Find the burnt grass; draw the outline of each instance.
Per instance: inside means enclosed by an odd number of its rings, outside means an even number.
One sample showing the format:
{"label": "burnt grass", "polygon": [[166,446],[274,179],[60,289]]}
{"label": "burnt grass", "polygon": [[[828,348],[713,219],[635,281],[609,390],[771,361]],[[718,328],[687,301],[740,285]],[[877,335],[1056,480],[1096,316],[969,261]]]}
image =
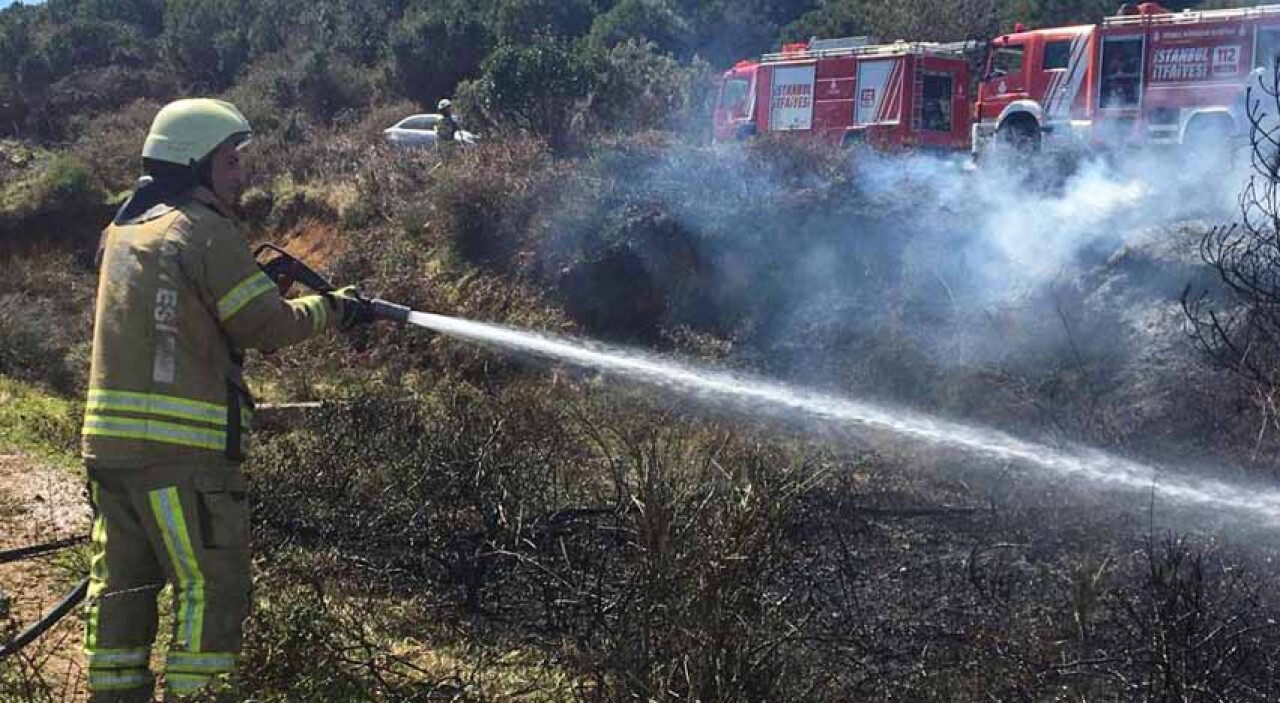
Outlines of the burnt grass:
{"label": "burnt grass", "polygon": [[[999,474],[952,459],[934,475],[900,459],[862,451],[842,452],[756,427],[710,423],[666,410],[653,398],[605,399],[576,391],[506,390],[485,398],[441,388],[447,408],[369,401],[316,418],[325,434],[307,431],[271,438],[254,465],[259,545],[267,583],[309,582],[320,593],[424,599],[419,626],[461,633],[473,643],[534,648],[549,665],[572,672],[577,697],[586,700],[1107,700],[1274,700],[1277,633],[1274,549],[1247,541],[1248,528],[1185,530],[1194,523],[1137,495],[1118,500],[1011,471]],[[400,695],[428,700],[440,680],[405,682]],[[393,662],[333,660],[332,666],[395,670]],[[253,658],[250,678],[276,679],[272,663]],[[349,627],[326,633],[338,643],[357,637]]]}

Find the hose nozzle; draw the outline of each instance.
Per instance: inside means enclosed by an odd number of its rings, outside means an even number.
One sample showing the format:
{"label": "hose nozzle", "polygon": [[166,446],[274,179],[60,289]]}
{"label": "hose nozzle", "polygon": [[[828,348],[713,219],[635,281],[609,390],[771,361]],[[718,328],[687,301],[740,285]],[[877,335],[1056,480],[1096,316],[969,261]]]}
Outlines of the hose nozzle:
{"label": "hose nozzle", "polygon": [[407,323],[411,310],[409,307],[393,303],[380,299],[373,299],[367,303],[375,319],[382,319],[391,321],[402,325]]}

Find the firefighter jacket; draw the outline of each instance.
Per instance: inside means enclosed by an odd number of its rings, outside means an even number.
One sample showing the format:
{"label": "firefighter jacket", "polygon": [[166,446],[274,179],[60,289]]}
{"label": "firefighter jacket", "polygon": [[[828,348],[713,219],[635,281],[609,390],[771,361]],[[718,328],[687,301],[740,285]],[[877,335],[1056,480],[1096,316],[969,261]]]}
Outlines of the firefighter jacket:
{"label": "firefighter jacket", "polygon": [[450,145],[455,141],[459,126],[455,118],[450,114],[444,114],[436,124],[435,129],[438,143],[446,145]]}
{"label": "firefighter jacket", "polygon": [[84,458],[92,467],[123,468],[179,460],[206,460],[219,457],[241,462],[246,452],[253,403],[242,376],[243,349],[272,350],[304,340],[332,326],[339,316],[327,298],[314,296],[285,301],[274,283],[260,270],[233,216],[207,189],[198,188],[187,195],[153,207],[127,221],[113,223],[104,234],[95,323],[92,363],[82,436]]}

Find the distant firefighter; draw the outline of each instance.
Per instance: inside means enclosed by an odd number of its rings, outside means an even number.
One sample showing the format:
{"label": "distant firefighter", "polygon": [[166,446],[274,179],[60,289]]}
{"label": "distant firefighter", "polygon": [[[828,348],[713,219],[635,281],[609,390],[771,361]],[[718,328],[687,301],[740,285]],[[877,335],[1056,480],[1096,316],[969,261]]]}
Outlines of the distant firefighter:
{"label": "distant firefighter", "polygon": [[437,142],[447,144],[453,143],[460,128],[452,112],[452,102],[448,99],[441,99],[437,105],[441,118],[436,125]]}

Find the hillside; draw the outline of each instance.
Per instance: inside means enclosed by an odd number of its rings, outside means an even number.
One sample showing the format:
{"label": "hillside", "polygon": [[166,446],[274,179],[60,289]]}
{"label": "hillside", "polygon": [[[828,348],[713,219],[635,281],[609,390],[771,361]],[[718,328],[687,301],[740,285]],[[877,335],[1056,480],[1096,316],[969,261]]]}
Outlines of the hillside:
{"label": "hillside", "polygon": [[[772,384],[789,404],[699,391],[668,377],[657,382],[415,328],[367,327],[252,359],[248,375],[264,403],[323,402],[261,429],[247,471],[254,510],[255,614],[249,622],[241,685],[253,701],[1280,701],[1280,583],[1273,520],[1248,506],[1273,501],[1278,443],[1273,398],[1280,356],[1265,349],[1274,307],[1264,284],[1253,300],[1230,286],[1232,270],[1273,283],[1264,227],[1257,259],[1230,258],[1240,247],[1216,226],[1236,220],[1249,165],[1211,178],[1179,158],[1085,161],[1059,177],[1034,179],[1027,168],[975,169],[955,159],[836,150],[819,141],[775,139],[710,146],[707,113],[716,73],[736,60],[812,34],[961,39],[1010,27],[1092,20],[1112,5],[1014,0],[875,2],[870,0],[354,2],[203,0],[54,0],[0,13],[0,522],[45,514],[26,479],[57,487],[60,509],[81,480],[73,467],[88,358],[98,233],[137,175],[137,147],[156,108],[175,95],[216,94],[241,105],[259,133],[245,155],[255,183],[240,205],[252,240],[281,242],[338,281],[423,311],[566,339],[601,354],[675,365],[697,377]],[[70,625],[20,658],[0,662],[0,701],[77,701],[66,683],[82,674],[63,657]],[[443,153],[389,149],[380,130],[451,95],[480,145]],[[16,575],[0,570],[0,589],[21,607],[0,617],[4,634],[63,586],[84,555],[76,551]],[[942,440],[804,409],[829,397],[917,420]],[[1020,461],[963,442],[1001,432],[1041,455]],[[1243,365],[1203,326],[1208,309],[1253,350]],[[1089,459],[1119,473],[1129,460],[1152,470],[1127,486],[1082,469]]]}

